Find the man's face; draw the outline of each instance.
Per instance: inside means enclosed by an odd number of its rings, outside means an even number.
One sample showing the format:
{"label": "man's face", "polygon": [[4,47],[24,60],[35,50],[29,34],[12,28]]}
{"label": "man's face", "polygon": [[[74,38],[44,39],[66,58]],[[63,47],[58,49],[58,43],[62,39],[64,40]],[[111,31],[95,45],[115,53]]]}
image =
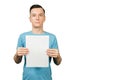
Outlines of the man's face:
{"label": "man's face", "polygon": [[33,27],[36,28],[42,27],[45,20],[45,15],[42,9],[43,8],[34,8],[31,10],[30,17],[30,22],[31,22]]}

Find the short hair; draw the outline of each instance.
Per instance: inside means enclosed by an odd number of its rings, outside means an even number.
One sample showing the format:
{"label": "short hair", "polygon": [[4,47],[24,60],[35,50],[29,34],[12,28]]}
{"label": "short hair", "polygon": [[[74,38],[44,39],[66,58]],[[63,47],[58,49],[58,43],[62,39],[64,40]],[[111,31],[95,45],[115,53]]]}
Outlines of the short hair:
{"label": "short hair", "polygon": [[38,4],[35,4],[31,6],[29,11],[31,14],[31,10],[34,8],[42,8],[42,9],[45,15],[45,10],[42,6]]}

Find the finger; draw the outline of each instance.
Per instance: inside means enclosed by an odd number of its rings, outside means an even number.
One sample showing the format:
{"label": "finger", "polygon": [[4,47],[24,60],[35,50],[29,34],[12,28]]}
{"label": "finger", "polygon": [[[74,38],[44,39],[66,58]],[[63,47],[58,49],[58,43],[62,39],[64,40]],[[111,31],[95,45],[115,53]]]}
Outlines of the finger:
{"label": "finger", "polygon": [[57,54],[55,54],[47,53],[48,56],[53,57],[57,57]]}
{"label": "finger", "polygon": [[18,55],[24,55],[28,54],[28,50],[19,50],[17,51]]}
{"label": "finger", "polygon": [[56,51],[47,51],[47,53],[54,53]]}
{"label": "finger", "polygon": [[18,48],[18,51],[22,52],[26,51],[24,52],[28,52],[28,49],[26,48]]}
{"label": "finger", "polygon": [[47,52],[51,52],[58,53],[58,50],[47,50]]}
{"label": "finger", "polygon": [[56,49],[48,49],[48,51],[59,51]]}
{"label": "finger", "polygon": [[28,51],[25,51],[21,50],[17,52],[20,54],[24,53],[23,54],[28,53]]}
{"label": "finger", "polygon": [[28,50],[28,48],[20,47],[19,46],[18,50]]}

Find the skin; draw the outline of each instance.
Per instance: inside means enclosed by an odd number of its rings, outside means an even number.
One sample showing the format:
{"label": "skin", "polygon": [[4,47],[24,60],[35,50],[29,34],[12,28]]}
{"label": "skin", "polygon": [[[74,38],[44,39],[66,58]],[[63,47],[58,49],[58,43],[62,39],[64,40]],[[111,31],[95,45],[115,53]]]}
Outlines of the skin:
{"label": "skin", "polygon": [[[43,26],[44,21],[45,23],[45,15],[42,9],[43,8],[33,8],[30,13],[30,15],[29,19],[32,25],[32,32],[35,34],[40,34],[44,33]],[[47,48],[46,53],[49,57],[53,57],[53,60],[56,65],[59,65],[60,64],[62,59],[58,50],[56,49],[48,49]],[[21,62],[23,56],[29,54],[29,50],[27,48],[21,47],[17,49],[16,52],[14,56],[14,60],[17,64]]]}

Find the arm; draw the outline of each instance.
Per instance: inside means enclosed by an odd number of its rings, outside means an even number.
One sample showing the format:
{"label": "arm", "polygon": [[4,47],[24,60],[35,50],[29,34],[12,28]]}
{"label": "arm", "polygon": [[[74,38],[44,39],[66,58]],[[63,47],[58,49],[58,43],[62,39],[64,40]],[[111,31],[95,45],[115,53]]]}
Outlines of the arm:
{"label": "arm", "polygon": [[19,64],[22,60],[22,56],[18,56],[17,52],[14,56],[14,59],[15,63]]}
{"label": "arm", "polygon": [[26,55],[27,53],[28,55],[28,49],[26,48],[20,47],[22,48],[18,48],[15,55],[14,56],[14,60],[17,64],[21,62],[22,60],[22,56]]}
{"label": "arm", "polygon": [[47,55],[54,58],[53,59],[53,60],[56,65],[59,65],[61,63],[62,59],[58,50],[56,49],[48,49],[47,51]]}
{"label": "arm", "polygon": [[59,65],[61,63],[62,59],[60,55],[60,53],[58,53],[58,56],[54,58],[53,56],[53,60],[56,65]]}

